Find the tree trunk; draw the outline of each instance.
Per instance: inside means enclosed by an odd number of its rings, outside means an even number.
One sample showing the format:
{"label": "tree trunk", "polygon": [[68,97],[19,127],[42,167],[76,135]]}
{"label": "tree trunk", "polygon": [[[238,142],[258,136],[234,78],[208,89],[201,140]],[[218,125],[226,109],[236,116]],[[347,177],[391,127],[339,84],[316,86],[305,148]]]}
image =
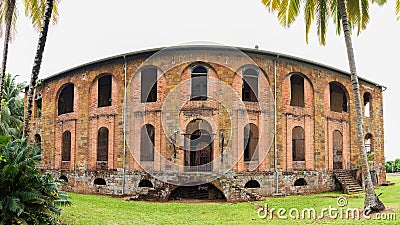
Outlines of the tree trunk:
{"label": "tree trunk", "polygon": [[2,106],[1,104],[2,100],[2,96],[4,89],[5,85],[4,84],[5,80],[6,68],[8,53],[9,42],[10,40],[11,28],[13,17],[13,13],[14,15],[16,1],[14,0],[9,0],[11,1],[6,1],[8,2],[8,6],[6,14],[6,24],[4,41],[3,54],[3,58],[1,71],[0,84],[0,122],[1,120],[1,114]]}
{"label": "tree trunk", "polygon": [[40,70],[42,59],[43,54],[46,42],[48,30],[52,12],[53,6],[53,0],[47,0],[46,3],[45,14],[43,20],[43,27],[41,28],[36,55],[34,60],[34,64],[32,70],[31,78],[27,95],[26,109],[24,123],[23,137],[29,137],[30,129],[30,121],[32,116],[32,112],[33,100],[34,91]]}
{"label": "tree trunk", "polygon": [[350,32],[349,27],[349,23],[347,15],[347,11],[345,3],[345,0],[338,0],[339,7],[347,51],[348,59],[351,75],[352,91],[353,91],[355,107],[357,121],[356,124],[356,129],[358,141],[358,146],[360,150],[363,178],[364,178],[365,188],[366,193],[364,205],[364,211],[367,215],[372,212],[378,212],[384,210],[385,208],[384,204],[378,198],[375,193],[372,181],[366,154],[365,149],[364,139],[363,124],[362,105],[360,95],[359,85],[358,78],[356,70],[355,59],[352,45],[352,41]]}

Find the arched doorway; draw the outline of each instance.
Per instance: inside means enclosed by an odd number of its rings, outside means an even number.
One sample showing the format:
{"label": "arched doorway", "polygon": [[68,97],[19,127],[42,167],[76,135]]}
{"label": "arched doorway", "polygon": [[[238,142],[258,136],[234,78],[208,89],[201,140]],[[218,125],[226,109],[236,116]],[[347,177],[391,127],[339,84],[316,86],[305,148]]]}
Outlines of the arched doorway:
{"label": "arched doorway", "polygon": [[211,127],[207,121],[201,119],[197,119],[190,122],[187,126],[187,133],[185,139],[185,157],[184,155],[185,163],[185,171],[211,171],[212,169],[213,139],[211,131]]}
{"label": "arched doorway", "polygon": [[333,169],[343,169],[343,158],[342,154],[343,150],[343,137],[340,131],[336,130],[333,133]]}
{"label": "arched doorway", "polygon": [[213,185],[209,183],[205,183],[207,184],[194,185],[190,186],[180,186],[173,190],[170,195],[168,199],[169,200],[185,200],[189,199],[208,200],[213,200],[226,201],[226,197],[224,196],[223,192]]}

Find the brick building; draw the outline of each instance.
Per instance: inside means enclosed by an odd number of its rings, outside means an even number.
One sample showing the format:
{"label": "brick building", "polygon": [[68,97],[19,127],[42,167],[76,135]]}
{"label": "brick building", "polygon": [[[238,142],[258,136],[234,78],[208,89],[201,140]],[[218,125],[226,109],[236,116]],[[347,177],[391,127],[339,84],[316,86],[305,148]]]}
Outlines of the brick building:
{"label": "brick building", "polygon": [[[180,198],[221,198],[230,201],[246,200],[276,193],[288,194],[322,192],[333,190],[341,186],[341,181],[335,178],[334,171],[343,170],[352,174],[355,179],[360,179],[359,150],[357,146],[355,105],[351,89],[350,75],[346,72],[324,65],[291,56],[254,49],[234,48],[222,46],[181,46],[162,49],[147,50],[111,57],[82,65],[43,79],[36,89],[32,126],[35,140],[40,141],[43,149],[41,168],[66,181],[63,187],[70,191],[82,193],[98,193],[112,195],[128,195],[140,198],[164,200]],[[382,96],[383,86],[360,78],[360,89],[364,104],[365,137],[373,181],[378,185],[385,181]]]}

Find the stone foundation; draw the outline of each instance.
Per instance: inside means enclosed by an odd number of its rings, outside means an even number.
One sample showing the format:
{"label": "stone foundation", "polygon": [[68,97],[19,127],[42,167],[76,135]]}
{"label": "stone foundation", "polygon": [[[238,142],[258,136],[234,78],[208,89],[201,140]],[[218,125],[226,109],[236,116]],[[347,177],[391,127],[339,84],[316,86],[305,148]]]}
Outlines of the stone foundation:
{"label": "stone foundation", "polygon": [[[123,194],[122,189],[122,170],[93,171],[59,170],[47,170],[46,172],[53,174],[56,179],[64,176],[69,180],[62,185],[63,190],[76,193],[93,194],[100,194],[116,196],[131,196],[130,199],[138,199],[164,201],[168,201],[171,194],[178,186],[163,182],[143,171],[127,172],[125,175],[125,189]],[[215,179],[209,183],[221,191],[228,202],[232,202],[254,200],[258,197],[269,196],[275,194],[275,176],[274,172],[243,172],[241,173],[228,173],[220,177],[215,177]],[[311,193],[319,193],[331,191],[335,189],[334,179],[331,171],[297,171],[293,172],[279,172],[279,192],[288,195]],[[185,180],[189,181],[193,180],[194,176],[202,176],[194,174],[178,174],[174,172],[158,172],[156,176],[161,177],[166,180],[170,177],[176,177],[184,183]],[[258,182],[260,188],[245,188],[247,182],[252,180]],[[142,180],[147,180],[151,182],[152,187],[139,187]],[[302,186],[295,186],[296,180],[303,179],[307,183]],[[95,180],[100,178],[105,180],[106,184],[102,185],[95,184]]]}

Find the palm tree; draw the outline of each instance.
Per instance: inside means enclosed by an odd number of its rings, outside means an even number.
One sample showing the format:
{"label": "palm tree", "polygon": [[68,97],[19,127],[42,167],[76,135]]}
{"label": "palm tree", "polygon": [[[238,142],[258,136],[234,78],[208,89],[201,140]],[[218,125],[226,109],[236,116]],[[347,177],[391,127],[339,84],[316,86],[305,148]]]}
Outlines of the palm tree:
{"label": "palm tree", "polygon": [[45,11],[43,19],[43,25],[41,28],[40,33],[37,50],[34,61],[34,64],[32,70],[31,78],[27,94],[26,111],[24,122],[23,137],[29,137],[30,129],[30,122],[32,115],[33,99],[34,91],[40,70],[44,50],[47,38],[47,35],[50,21],[52,17],[52,13],[54,10],[54,3],[60,0],[47,0],[46,2]]}
{"label": "palm tree", "polygon": [[12,77],[11,74],[7,74],[4,84],[5,84],[5,90],[4,88],[2,103],[3,107],[1,113],[2,113],[0,131],[0,135],[5,135],[13,137],[14,139],[22,137],[23,119],[23,111],[24,107],[23,98],[21,98],[20,93],[25,84],[23,83],[16,84],[15,82],[16,76]]}
{"label": "palm tree", "polygon": [[317,33],[320,43],[324,45],[326,42],[326,32],[328,19],[331,17],[336,25],[336,32],[340,35],[342,27],[344,35],[347,51],[348,60],[351,74],[351,80],[357,118],[356,125],[358,144],[360,151],[362,170],[365,184],[366,196],[364,206],[364,211],[368,214],[374,211],[378,212],[384,210],[385,206],[376,195],[374,189],[368,165],[367,157],[365,149],[363,129],[363,121],[358,78],[356,69],[355,60],[352,44],[351,34],[352,28],[357,27],[358,35],[362,29],[365,29],[369,19],[369,4],[375,2],[382,6],[387,0],[362,0],[358,1],[332,0],[261,0],[269,11],[278,11],[277,17],[282,26],[289,27],[293,23],[300,12],[302,4],[304,2],[304,16],[306,27],[306,37],[307,43],[311,24],[316,18],[317,26]]}
{"label": "palm tree", "polygon": [[[0,93],[2,93],[4,89],[4,82],[6,74],[6,70],[9,44],[12,39],[13,35],[16,31],[16,25],[18,13],[17,12],[17,4],[16,0],[4,0],[0,2],[0,34],[1,36],[4,26],[4,34],[3,57],[1,70],[0,83]],[[36,29],[40,29],[42,26],[42,22],[41,20],[43,16],[44,6],[44,0],[24,0],[23,3],[25,7],[25,15],[30,17],[31,21],[33,25]],[[58,14],[57,7],[53,7],[53,22],[56,22],[58,18]],[[58,4],[59,0],[55,0],[55,6],[59,5]],[[2,98],[0,94],[0,103]],[[2,109],[0,104],[0,111]],[[1,112],[0,114],[0,121],[1,119]]]}

